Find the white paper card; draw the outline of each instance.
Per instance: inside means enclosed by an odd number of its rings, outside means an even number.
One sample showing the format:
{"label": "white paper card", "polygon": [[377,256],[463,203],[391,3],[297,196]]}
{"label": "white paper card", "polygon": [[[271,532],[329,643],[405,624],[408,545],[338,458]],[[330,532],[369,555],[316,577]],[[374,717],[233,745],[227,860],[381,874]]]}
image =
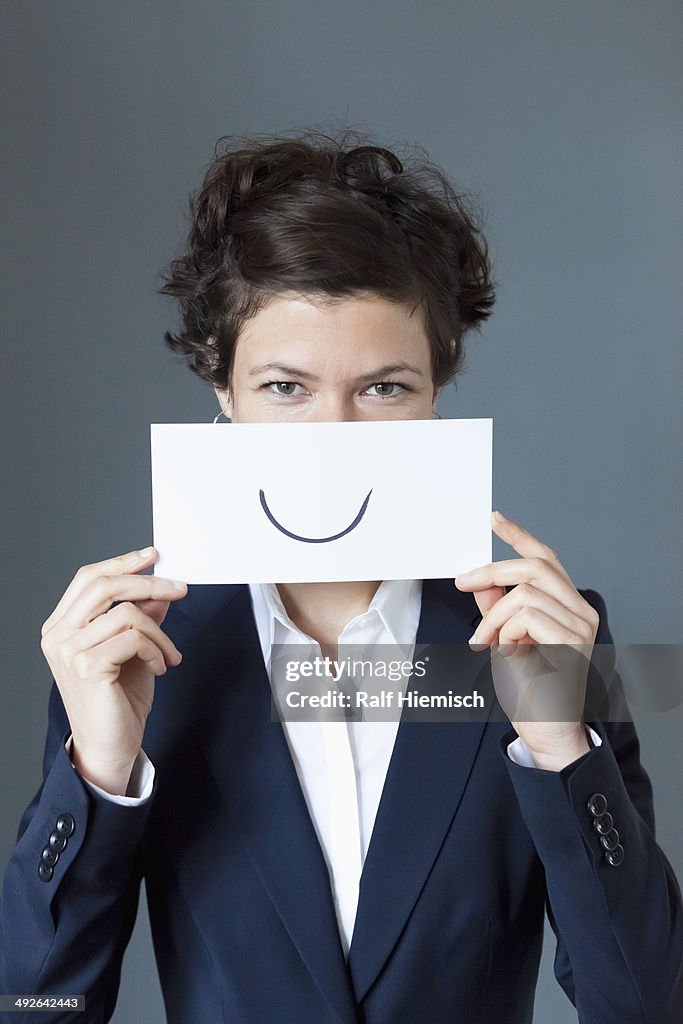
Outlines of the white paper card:
{"label": "white paper card", "polygon": [[154,544],[159,553],[154,574],[197,584],[447,578],[492,560],[491,508],[492,486],[492,422],[489,418],[293,423],[151,424]]}

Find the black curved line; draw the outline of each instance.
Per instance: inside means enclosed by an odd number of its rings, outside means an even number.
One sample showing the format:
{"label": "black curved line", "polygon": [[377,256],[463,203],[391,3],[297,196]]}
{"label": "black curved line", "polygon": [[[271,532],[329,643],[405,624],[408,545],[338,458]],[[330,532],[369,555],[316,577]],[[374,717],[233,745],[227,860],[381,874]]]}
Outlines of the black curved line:
{"label": "black curved line", "polygon": [[266,515],[272,524],[281,532],[292,539],[308,543],[326,543],[341,538],[350,532],[358,525],[364,514],[368,505],[372,488],[364,500],[358,513],[350,525],[342,531],[332,536],[321,538],[310,538],[297,535],[283,527],[276,519],[271,512],[267,504],[264,492],[261,488],[259,494],[261,505]]}

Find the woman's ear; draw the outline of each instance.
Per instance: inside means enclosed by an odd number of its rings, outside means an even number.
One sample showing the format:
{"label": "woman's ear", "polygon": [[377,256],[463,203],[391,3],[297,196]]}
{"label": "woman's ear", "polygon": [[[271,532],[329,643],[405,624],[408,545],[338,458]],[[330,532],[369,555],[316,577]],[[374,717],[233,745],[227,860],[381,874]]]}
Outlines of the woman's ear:
{"label": "woman's ear", "polygon": [[[229,385],[224,388],[214,387],[214,391],[217,397],[222,412],[228,419],[232,420],[232,392]],[[208,347],[216,351],[216,336],[210,335],[207,339]],[[218,360],[217,352],[212,362],[212,369],[214,369]]]}
{"label": "woman's ear", "polygon": [[221,389],[213,387],[221,409],[223,413],[228,419],[232,419],[232,400],[228,389]]}

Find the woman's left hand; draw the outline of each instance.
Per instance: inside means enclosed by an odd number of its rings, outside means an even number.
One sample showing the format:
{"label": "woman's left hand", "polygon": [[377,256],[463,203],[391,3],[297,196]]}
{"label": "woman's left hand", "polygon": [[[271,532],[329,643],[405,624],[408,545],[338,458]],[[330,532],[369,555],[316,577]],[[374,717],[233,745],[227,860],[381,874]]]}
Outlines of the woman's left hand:
{"label": "woman's left hand", "polygon": [[[487,564],[456,577],[455,584],[461,591],[472,591],[483,617],[469,643],[478,650],[490,645],[493,681],[499,701],[539,767],[558,771],[590,749],[585,727],[581,721],[589,663],[599,624],[599,614],[579,593],[554,551],[516,523],[493,512],[491,518],[492,530],[523,557]],[[538,720],[554,713],[558,721]],[[518,719],[520,713],[528,714],[528,722]]]}

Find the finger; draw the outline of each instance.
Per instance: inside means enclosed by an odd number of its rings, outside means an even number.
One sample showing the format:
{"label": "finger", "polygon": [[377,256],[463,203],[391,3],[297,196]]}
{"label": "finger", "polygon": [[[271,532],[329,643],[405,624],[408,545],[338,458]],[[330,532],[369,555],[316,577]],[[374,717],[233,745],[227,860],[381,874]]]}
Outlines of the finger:
{"label": "finger", "polygon": [[474,597],[482,616],[486,615],[492,607],[496,605],[506,594],[505,588],[495,586],[474,592]]}
{"label": "finger", "polygon": [[78,652],[92,648],[126,630],[135,629],[150,640],[159,648],[167,665],[178,665],[183,657],[168,636],[144,613],[135,605],[129,602],[123,602],[97,618],[68,638],[62,645],[60,654],[67,659],[73,658]]}
{"label": "finger", "polygon": [[526,582],[515,587],[491,607],[477,628],[472,641],[477,644],[488,644],[496,641],[499,632],[508,620],[521,609],[526,606],[543,610],[570,631],[579,634],[587,629],[586,621],[565,605],[564,605]]}
{"label": "finger", "polygon": [[77,571],[62,597],[52,613],[45,621],[42,627],[41,635],[45,635],[63,616],[68,608],[94,578],[105,575],[118,575],[126,573],[138,573],[155,562],[158,554],[155,548],[150,547],[142,550],[133,551],[98,562],[82,566]]}
{"label": "finger", "polygon": [[494,562],[476,568],[455,578],[456,584],[460,590],[474,592],[496,586],[505,587],[528,583],[574,609],[579,614],[583,601],[571,580],[545,559],[535,556]]}
{"label": "finger", "polygon": [[522,640],[528,634],[534,643],[566,645],[570,646],[587,644],[586,638],[568,629],[564,625],[545,610],[533,607],[525,606],[518,611],[508,619],[499,632],[499,643],[502,645]]}
{"label": "finger", "polygon": [[[569,575],[557,555],[555,551],[517,523],[502,516],[501,512],[492,512],[491,517],[491,526],[495,533],[503,540],[511,546],[524,558],[540,558],[546,560],[558,571],[569,580]],[[499,521],[496,516],[502,517]]]}
{"label": "finger", "polygon": [[90,682],[112,683],[117,680],[122,666],[133,658],[138,657],[155,676],[162,675],[167,671],[162,652],[154,643],[135,629],[129,629],[112,637],[93,648],[78,652],[72,659],[71,668],[82,680]]}
{"label": "finger", "polygon": [[150,598],[136,602],[136,606],[146,615],[154,621],[157,625],[161,625],[165,618],[170,606],[170,601]]}
{"label": "finger", "polygon": [[134,602],[152,598],[171,601],[184,597],[187,588],[186,584],[150,575],[136,575],[114,576],[104,575],[92,579],[82,593],[67,610],[57,625],[60,632],[82,628],[95,618],[108,610],[114,601],[127,601]]}

